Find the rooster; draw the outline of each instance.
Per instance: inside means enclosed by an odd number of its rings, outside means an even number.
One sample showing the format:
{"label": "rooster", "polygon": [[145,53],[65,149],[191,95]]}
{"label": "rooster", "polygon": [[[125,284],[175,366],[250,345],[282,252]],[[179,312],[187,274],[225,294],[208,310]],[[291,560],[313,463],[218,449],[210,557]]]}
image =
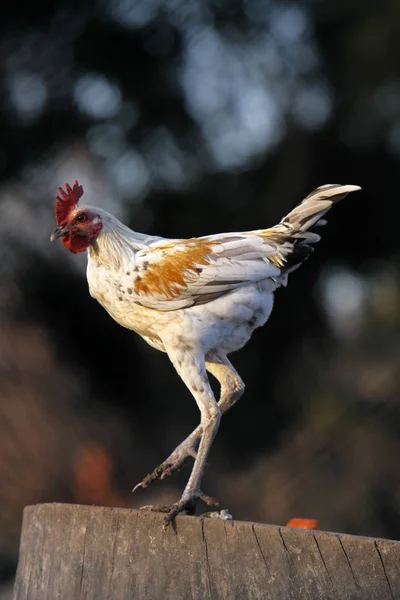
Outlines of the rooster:
{"label": "rooster", "polygon": [[[138,333],[153,347],[168,354],[169,358],[196,401],[201,413],[201,423],[172,453],[168,458],[133,489],[145,488],[153,481],[180,469],[188,456],[194,457],[194,466],[180,500],[171,506],[143,507],[166,512],[166,526],[181,512],[193,514],[199,499],[212,506],[219,506],[216,501],[202,492],[200,486],[205,467],[222,415],[234,405],[244,392],[244,383],[228,359],[228,355],[244,346],[249,340],[254,330],[266,323],[272,310],[275,290],[287,284],[288,277],[313,251],[312,244],[321,238],[312,228],[326,223],[322,218],[332,205],[361,187],[352,185],[324,185],[312,192],[275,227],[251,231],[217,234],[192,239],[167,239],[135,232],[104,210],[92,206],[79,204],[84,189],[76,182],[59,189],[56,206],[56,227],[51,236],[51,241],[61,238],[66,248],[73,253],[88,252],[87,277],[90,293],[119,324]],[[218,403],[210,386],[207,371],[217,379],[222,389]]]}

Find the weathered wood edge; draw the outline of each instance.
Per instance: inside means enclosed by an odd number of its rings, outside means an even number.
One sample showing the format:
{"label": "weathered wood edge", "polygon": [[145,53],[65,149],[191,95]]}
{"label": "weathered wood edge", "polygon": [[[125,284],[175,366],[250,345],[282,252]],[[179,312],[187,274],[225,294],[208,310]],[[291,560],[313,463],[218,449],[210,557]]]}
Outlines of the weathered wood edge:
{"label": "weathered wood edge", "polygon": [[[176,519],[177,525],[186,521],[191,521],[196,520],[209,523],[227,524],[234,527],[240,524],[244,525],[255,526],[276,531],[286,530],[287,531],[295,531],[301,534],[310,535],[323,533],[324,535],[338,537],[342,538],[347,537],[356,540],[364,540],[370,542],[383,542],[400,546],[400,540],[396,540],[388,538],[380,538],[353,534],[342,532],[337,532],[321,530],[313,530],[299,529],[280,525],[239,520],[234,519],[225,521],[217,519],[202,518],[202,515],[193,516],[183,515],[179,515]],[[55,503],[40,503],[24,506],[23,519],[25,518],[25,514],[40,508],[56,508],[78,510],[88,510],[101,513],[108,512],[113,513],[117,512],[122,514],[131,515],[145,515],[162,525],[164,521],[164,514],[150,511],[145,511],[133,508],[106,507],[95,505],[78,504],[54,502]],[[173,526],[167,529],[170,530],[175,528]]]}
{"label": "weathered wood edge", "polygon": [[[29,506],[24,511],[19,563],[13,600],[66,598],[107,598],[124,599],[140,597],[147,600],[192,598],[196,600],[238,598],[242,599],[263,598],[270,600],[331,599],[393,600],[400,597],[400,541],[330,532],[298,530],[280,526],[241,521],[222,521],[183,516],[177,517],[175,532],[171,526],[164,532],[162,514],[126,509],[53,503]],[[106,586],[109,595],[102,595]]]}

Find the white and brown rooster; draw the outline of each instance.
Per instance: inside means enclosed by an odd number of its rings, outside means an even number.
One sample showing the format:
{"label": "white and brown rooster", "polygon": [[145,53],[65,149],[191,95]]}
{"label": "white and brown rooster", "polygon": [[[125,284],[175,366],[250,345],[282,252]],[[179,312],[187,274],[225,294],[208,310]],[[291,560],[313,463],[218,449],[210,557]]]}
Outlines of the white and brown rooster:
{"label": "white and brown rooster", "polygon": [[[282,285],[286,286],[288,277],[312,251],[312,245],[321,238],[311,230],[314,226],[326,223],[321,218],[333,205],[361,187],[350,185],[324,185],[311,193],[275,227],[245,232],[218,234],[193,239],[167,239],[145,235],[131,230],[110,214],[93,206],[79,205],[83,190],[76,180],[72,189],[68,184],[57,197],[56,216],[57,226],[51,236],[51,242],[61,237],[66,248],[75,254],[88,250],[87,276],[90,292],[119,324],[138,333],[153,347],[167,353],[176,370],[196,400],[201,413],[201,424],[173,451],[171,455],[137,486],[145,488],[154,480],[170,474],[181,467],[188,456],[195,457],[193,469],[181,499],[170,507],[146,507],[167,512],[166,525],[180,512],[193,513],[198,499],[216,507],[216,501],[202,493],[200,486],[205,466],[221,417],[243,394],[244,384],[228,358],[229,354],[243,347],[249,340],[255,328],[265,324],[271,314],[275,290]],[[217,379],[221,387],[219,403],[215,398],[209,382],[207,371]]]}

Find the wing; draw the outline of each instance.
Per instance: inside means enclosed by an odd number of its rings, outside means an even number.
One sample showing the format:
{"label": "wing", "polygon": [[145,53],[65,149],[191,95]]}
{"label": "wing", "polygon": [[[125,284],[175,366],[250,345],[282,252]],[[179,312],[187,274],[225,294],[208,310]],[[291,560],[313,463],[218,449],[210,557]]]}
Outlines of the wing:
{"label": "wing", "polygon": [[321,239],[313,230],[314,226],[326,224],[322,218],[332,205],[346,197],[348,193],[360,190],[359,186],[333,184],[321,186],[312,192],[273,228],[240,233],[223,234],[186,240],[158,240],[136,254],[134,289],[135,301],[145,306],[163,311],[174,310],[208,302],[242,286],[269,278],[278,278],[277,283],[286,284],[288,274],[299,266],[313,251],[312,244]]}
{"label": "wing", "polygon": [[359,186],[334,184],[319,187],[310,194],[276,226],[271,228],[240,233],[222,234],[186,240],[157,240],[136,254],[134,270],[135,274],[133,296],[135,301],[147,307],[163,311],[174,310],[208,302],[242,286],[269,278],[278,278],[277,283],[286,284],[287,274],[297,268],[301,262],[309,256],[313,249],[311,245],[321,238],[311,230],[316,226],[325,223],[322,218],[332,205],[346,197],[347,193],[359,190]]}
{"label": "wing", "polygon": [[274,240],[269,241],[265,233],[248,232],[240,233],[222,234],[200,238],[181,240],[159,241],[136,254],[134,286],[135,301],[147,307],[163,311],[174,310],[208,302],[242,286],[271,277],[279,277],[286,261],[279,249],[279,244]]}

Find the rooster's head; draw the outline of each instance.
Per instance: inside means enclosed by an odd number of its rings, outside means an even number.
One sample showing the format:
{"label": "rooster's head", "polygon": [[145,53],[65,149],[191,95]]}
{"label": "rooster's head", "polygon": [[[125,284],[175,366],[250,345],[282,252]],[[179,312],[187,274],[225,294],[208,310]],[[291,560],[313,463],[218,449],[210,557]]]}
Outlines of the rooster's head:
{"label": "rooster's head", "polygon": [[100,232],[103,226],[100,215],[96,214],[91,207],[78,206],[79,200],[83,194],[83,188],[75,181],[73,187],[68,184],[65,185],[65,192],[62,188],[58,188],[60,196],[57,196],[56,211],[56,218],[57,226],[51,235],[50,240],[52,242],[61,237],[63,242],[67,249],[74,253],[83,252],[88,248],[92,241],[96,239]]}

